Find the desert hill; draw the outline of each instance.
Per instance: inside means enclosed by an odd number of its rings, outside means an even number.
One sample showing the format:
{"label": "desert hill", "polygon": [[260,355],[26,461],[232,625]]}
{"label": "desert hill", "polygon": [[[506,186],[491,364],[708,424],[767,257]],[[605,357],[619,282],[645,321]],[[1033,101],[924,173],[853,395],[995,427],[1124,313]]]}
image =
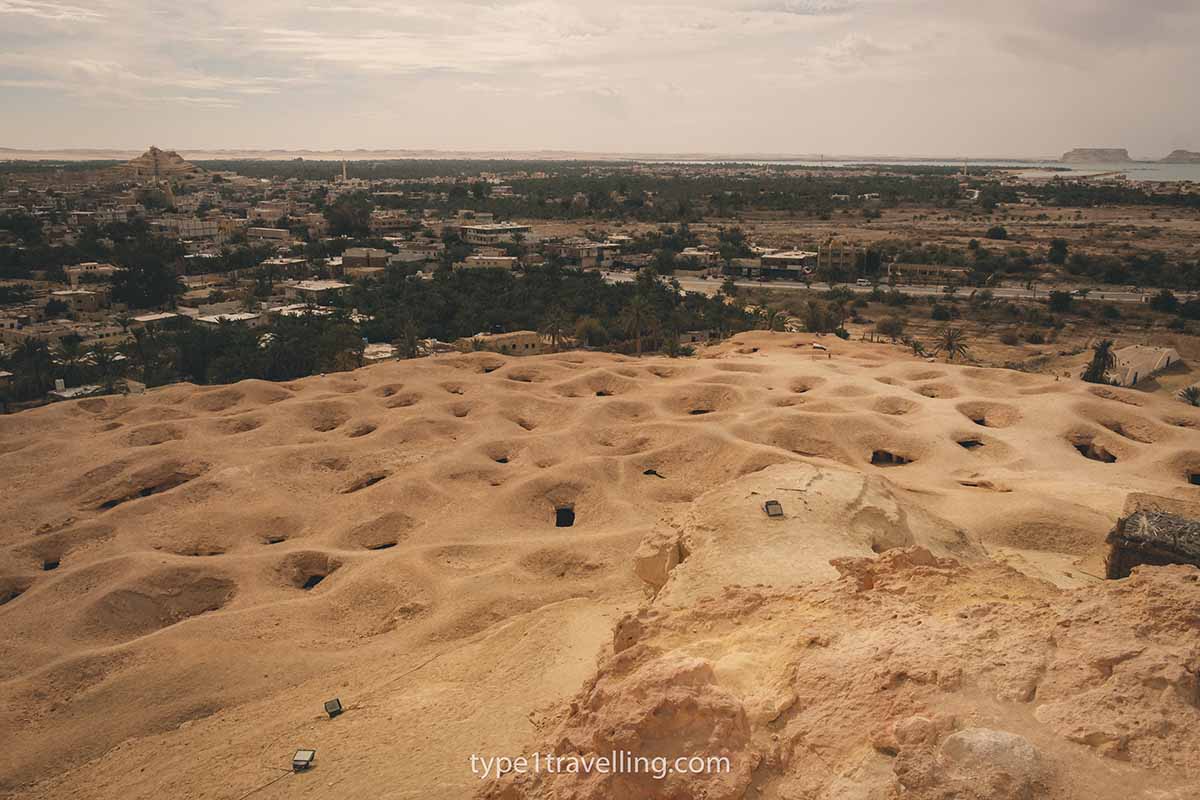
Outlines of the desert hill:
{"label": "desert hill", "polygon": [[[1200,499],[1200,413],[1159,397],[1046,376],[921,361],[892,346],[825,339],[830,353],[813,350],[811,336],[754,332],[684,360],[577,352],[522,358],[476,353],[397,362],[282,384],[164,387],[140,396],[85,399],[0,418],[0,677],[8,699],[0,713],[0,795],[43,798],[255,797],[526,798],[680,797],[735,798],[1037,797],[1178,800],[1197,795],[1200,770],[1200,572],[1191,567],[1140,568],[1126,581],[1103,581],[1104,539],[1131,491]],[[732,760],[729,773],[694,776],[515,776],[484,782],[470,772],[470,755],[604,752],[616,748],[649,755],[721,752]],[[291,776],[290,757],[302,745],[319,751],[315,770]],[[320,703],[337,695],[348,711],[329,720]],[[765,499],[780,500],[783,518],[763,514]]]}
{"label": "desert hill", "polygon": [[1165,163],[1200,163],[1200,152],[1177,149],[1161,160]]}
{"label": "desert hill", "polygon": [[167,151],[151,146],[146,152],[126,162],[116,169],[121,173],[135,178],[161,180],[197,177],[204,171],[182,158],[176,151]]}
{"label": "desert hill", "polygon": [[1124,163],[1133,161],[1127,150],[1123,148],[1077,148],[1067,152],[1060,158],[1063,163],[1094,163],[1109,164]]}

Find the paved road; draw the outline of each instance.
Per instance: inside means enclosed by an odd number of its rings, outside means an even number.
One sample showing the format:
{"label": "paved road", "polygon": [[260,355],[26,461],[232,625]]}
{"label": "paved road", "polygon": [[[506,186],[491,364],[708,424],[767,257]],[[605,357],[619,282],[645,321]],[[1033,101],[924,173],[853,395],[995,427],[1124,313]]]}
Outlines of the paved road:
{"label": "paved road", "polygon": [[[830,288],[828,284],[813,282],[810,287],[802,283],[782,280],[763,281],[740,279],[734,283],[740,288],[766,288],[776,290],[806,290],[824,291]],[[1136,292],[1125,290],[1103,291],[1092,289],[1086,299],[1128,303],[1140,303],[1152,296],[1152,291]],[[1014,299],[1047,299],[1050,289],[1041,287],[1031,290],[1022,287],[1003,286],[990,289],[995,298]],[[706,279],[680,276],[679,283],[685,291],[699,292],[710,295],[716,293],[722,284],[722,278]],[[885,292],[893,288],[904,294],[918,296],[942,296],[944,293],[941,286],[899,285],[892,287],[881,283],[879,288]],[[605,279],[611,283],[629,282],[635,279],[635,272],[603,272]],[[857,293],[870,293],[874,287],[851,284],[839,284],[839,288],[845,288]],[[961,287],[958,292],[959,297],[968,297],[975,287]],[[1182,302],[1192,297],[1177,291],[1176,296]],[[1078,287],[1053,287],[1057,290],[1074,291]]]}

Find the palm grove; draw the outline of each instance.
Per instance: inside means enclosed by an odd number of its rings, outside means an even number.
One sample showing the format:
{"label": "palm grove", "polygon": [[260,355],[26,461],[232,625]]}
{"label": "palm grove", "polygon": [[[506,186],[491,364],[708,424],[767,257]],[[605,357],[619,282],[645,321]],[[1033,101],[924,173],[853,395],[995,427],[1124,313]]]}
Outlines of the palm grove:
{"label": "palm grove", "polygon": [[[646,269],[634,283],[607,285],[598,274],[551,266],[529,268],[522,276],[499,270],[437,270],[430,279],[402,270],[390,270],[383,279],[358,281],[332,312],[273,317],[268,326],[252,329],[228,321],[214,327],[183,320],[175,327],[154,326],[130,327],[128,340],[114,349],[101,344],[84,346],[77,338],[67,337],[54,347],[33,338],[25,341],[7,357],[7,368],[16,374],[8,399],[25,400],[42,397],[58,377],[73,385],[84,383],[111,384],[124,376],[154,386],[182,379],[200,383],[227,383],[249,378],[288,380],[317,373],[351,369],[361,365],[366,341],[395,343],[400,358],[419,355],[421,339],[432,338],[449,341],[483,332],[529,329],[539,331],[556,348],[571,340],[581,346],[635,353],[657,350],[678,355],[680,333],[700,328],[720,337],[753,327],[757,321],[749,312],[720,298],[680,292],[677,285]],[[145,262],[137,269],[142,285],[157,283],[156,273],[170,268]],[[353,308],[367,317],[363,322],[354,322]]]}

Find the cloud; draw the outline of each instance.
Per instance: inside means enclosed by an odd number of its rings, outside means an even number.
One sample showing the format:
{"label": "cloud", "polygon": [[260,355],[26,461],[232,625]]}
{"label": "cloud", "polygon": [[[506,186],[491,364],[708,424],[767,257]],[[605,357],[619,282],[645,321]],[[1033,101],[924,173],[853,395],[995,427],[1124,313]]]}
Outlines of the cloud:
{"label": "cloud", "polygon": [[[239,146],[250,136],[270,144],[479,148],[510,145],[659,150],[931,152],[940,149],[1020,155],[1051,153],[1099,139],[1146,151],[1200,129],[1200,114],[1179,77],[1200,73],[1200,58],[1191,45],[1200,35],[1200,7],[1192,0],[1010,0],[1006,3],[964,3],[957,0],[604,0],[333,0],[195,0],[186,4],[150,0],[0,0],[0,99],[20,114],[0,116],[0,145],[20,138],[91,135],[80,105],[104,105],[107,127],[124,147],[184,130],[192,145]],[[1105,86],[1102,110],[1084,105]],[[155,116],[159,103],[179,111]],[[340,125],[351,117],[371,124]],[[987,124],[1001,114],[1008,125]]]}
{"label": "cloud", "polygon": [[57,22],[95,22],[104,19],[104,15],[96,11],[72,5],[34,0],[0,0],[0,14],[16,15],[48,21]]}

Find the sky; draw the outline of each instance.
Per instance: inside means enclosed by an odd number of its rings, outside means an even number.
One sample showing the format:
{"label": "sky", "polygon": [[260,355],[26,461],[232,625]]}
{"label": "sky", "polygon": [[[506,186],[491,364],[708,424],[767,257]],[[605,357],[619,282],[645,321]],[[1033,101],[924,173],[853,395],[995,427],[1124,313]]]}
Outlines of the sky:
{"label": "sky", "polygon": [[1190,0],[579,0],[195,0],[184,3],[144,0],[0,0],[0,147],[35,148],[299,149],[569,150],[581,152],[878,155],[945,157],[1049,157],[1075,147],[1126,147],[1136,157],[1160,158],[1175,148],[1200,150],[1200,4]]}

